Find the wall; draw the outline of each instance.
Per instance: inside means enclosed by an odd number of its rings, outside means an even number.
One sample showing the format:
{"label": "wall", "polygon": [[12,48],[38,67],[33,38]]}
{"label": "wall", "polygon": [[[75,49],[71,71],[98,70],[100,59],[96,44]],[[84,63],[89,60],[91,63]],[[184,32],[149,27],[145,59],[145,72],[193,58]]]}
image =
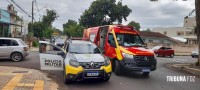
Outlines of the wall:
{"label": "wall", "polygon": [[185,18],[184,21],[184,25],[182,26],[187,27],[192,27],[196,26],[196,17],[188,17],[190,18]]}
{"label": "wall", "polygon": [[145,43],[150,43],[149,40],[153,40],[152,44],[153,43],[164,43],[171,44],[175,44],[175,43],[167,39],[161,38],[150,38],[142,37],[142,39],[143,39]]}
{"label": "wall", "polygon": [[198,46],[196,45],[182,44],[171,45],[167,45],[152,43],[147,43],[148,48],[151,48],[155,46],[169,46],[175,50],[175,53],[190,53],[194,50],[198,49]]}
{"label": "wall", "polygon": [[[152,31],[154,32],[158,32],[164,34],[165,31],[167,33],[165,35],[169,37],[175,37],[190,38],[196,38],[196,35],[192,33],[192,30],[195,28],[191,27],[171,27],[167,28],[153,28]],[[183,31],[183,35],[177,35],[177,32],[180,32],[182,34]],[[192,34],[193,35],[188,35],[187,32],[191,32]]]}

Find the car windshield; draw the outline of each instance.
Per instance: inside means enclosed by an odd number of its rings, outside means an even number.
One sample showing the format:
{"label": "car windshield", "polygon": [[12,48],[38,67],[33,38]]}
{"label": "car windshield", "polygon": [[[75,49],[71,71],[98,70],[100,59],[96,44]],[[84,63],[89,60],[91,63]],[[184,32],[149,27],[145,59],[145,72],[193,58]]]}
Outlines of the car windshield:
{"label": "car windshield", "polygon": [[89,54],[100,53],[100,51],[96,45],[92,44],[76,44],[78,43],[74,44],[73,43],[69,45],[69,52],[71,53],[84,54]]}
{"label": "car windshield", "polygon": [[151,49],[153,50],[157,50],[161,48],[163,46],[156,46]]}
{"label": "car windshield", "polygon": [[139,36],[140,35],[132,34],[121,34],[117,33],[116,36],[118,43],[120,46],[144,46],[144,42],[142,40]]}

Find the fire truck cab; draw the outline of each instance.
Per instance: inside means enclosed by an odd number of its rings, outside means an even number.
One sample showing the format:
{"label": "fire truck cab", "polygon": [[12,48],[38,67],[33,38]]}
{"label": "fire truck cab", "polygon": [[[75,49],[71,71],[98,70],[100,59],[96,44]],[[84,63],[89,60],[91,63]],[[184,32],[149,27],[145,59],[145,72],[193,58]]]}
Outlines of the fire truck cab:
{"label": "fire truck cab", "polygon": [[84,30],[83,36],[83,40],[89,40],[97,45],[101,50],[104,54],[106,56],[110,59],[112,64],[112,68],[116,75],[118,75],[122,74],[122,71],[127,70],[143,72],[144,75],[149,75],[150,71],[152,71],[156,70],[156,66],[157,62],[153,51],[149,49],[146,48],[146,44],[143,41],[138,33],[134,28],[134,27],[129,26],[117,25],[104,25],[106,26],[101,26],[89,28]]}

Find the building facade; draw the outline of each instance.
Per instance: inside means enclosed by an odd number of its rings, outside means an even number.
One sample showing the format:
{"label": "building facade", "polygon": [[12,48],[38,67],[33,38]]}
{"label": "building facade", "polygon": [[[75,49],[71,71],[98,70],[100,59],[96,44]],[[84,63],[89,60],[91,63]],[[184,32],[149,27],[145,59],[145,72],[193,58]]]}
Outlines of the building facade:
{"label": "building facade", "polygon": [[150,43],[161,44],[168,45],[172,45],[176,44],[181,43],[181,42],[171,38],[165,35],[158,32],[154,32],[144,31],[140,31],[139,33],[141,37],[145,43]]}
{"label": "building facade", "polygon": [[183,27],[172,27],[162,28],[164,27],[154,28],[151,30],[154,32],[158,32],[165,35],[169,37],[174,37],[183,38],[187,40],[186,43],[187,44],[197,44],[197,38],[195,33],[194,32],[194,28],[196,25],[195,17],[188,17],[184,19],[184,23]]}
{"label": "building facade", "polygon": [[9,12],[5,11],[7,10],[0,9],[0,37],[9,37],[10,35],[10,16]]}

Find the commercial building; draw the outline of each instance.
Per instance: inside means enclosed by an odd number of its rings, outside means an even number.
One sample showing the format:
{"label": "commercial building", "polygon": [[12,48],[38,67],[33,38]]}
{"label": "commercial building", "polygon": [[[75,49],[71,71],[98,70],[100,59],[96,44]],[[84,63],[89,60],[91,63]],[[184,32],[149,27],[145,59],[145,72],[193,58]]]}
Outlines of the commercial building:
{"label": "commercial building", "polygon": [[0,9],[0,37],[9,37],[10,35],[10,23],[11,25],[10,20],[10,16],[9,12],[5,11],[7,10]]}

